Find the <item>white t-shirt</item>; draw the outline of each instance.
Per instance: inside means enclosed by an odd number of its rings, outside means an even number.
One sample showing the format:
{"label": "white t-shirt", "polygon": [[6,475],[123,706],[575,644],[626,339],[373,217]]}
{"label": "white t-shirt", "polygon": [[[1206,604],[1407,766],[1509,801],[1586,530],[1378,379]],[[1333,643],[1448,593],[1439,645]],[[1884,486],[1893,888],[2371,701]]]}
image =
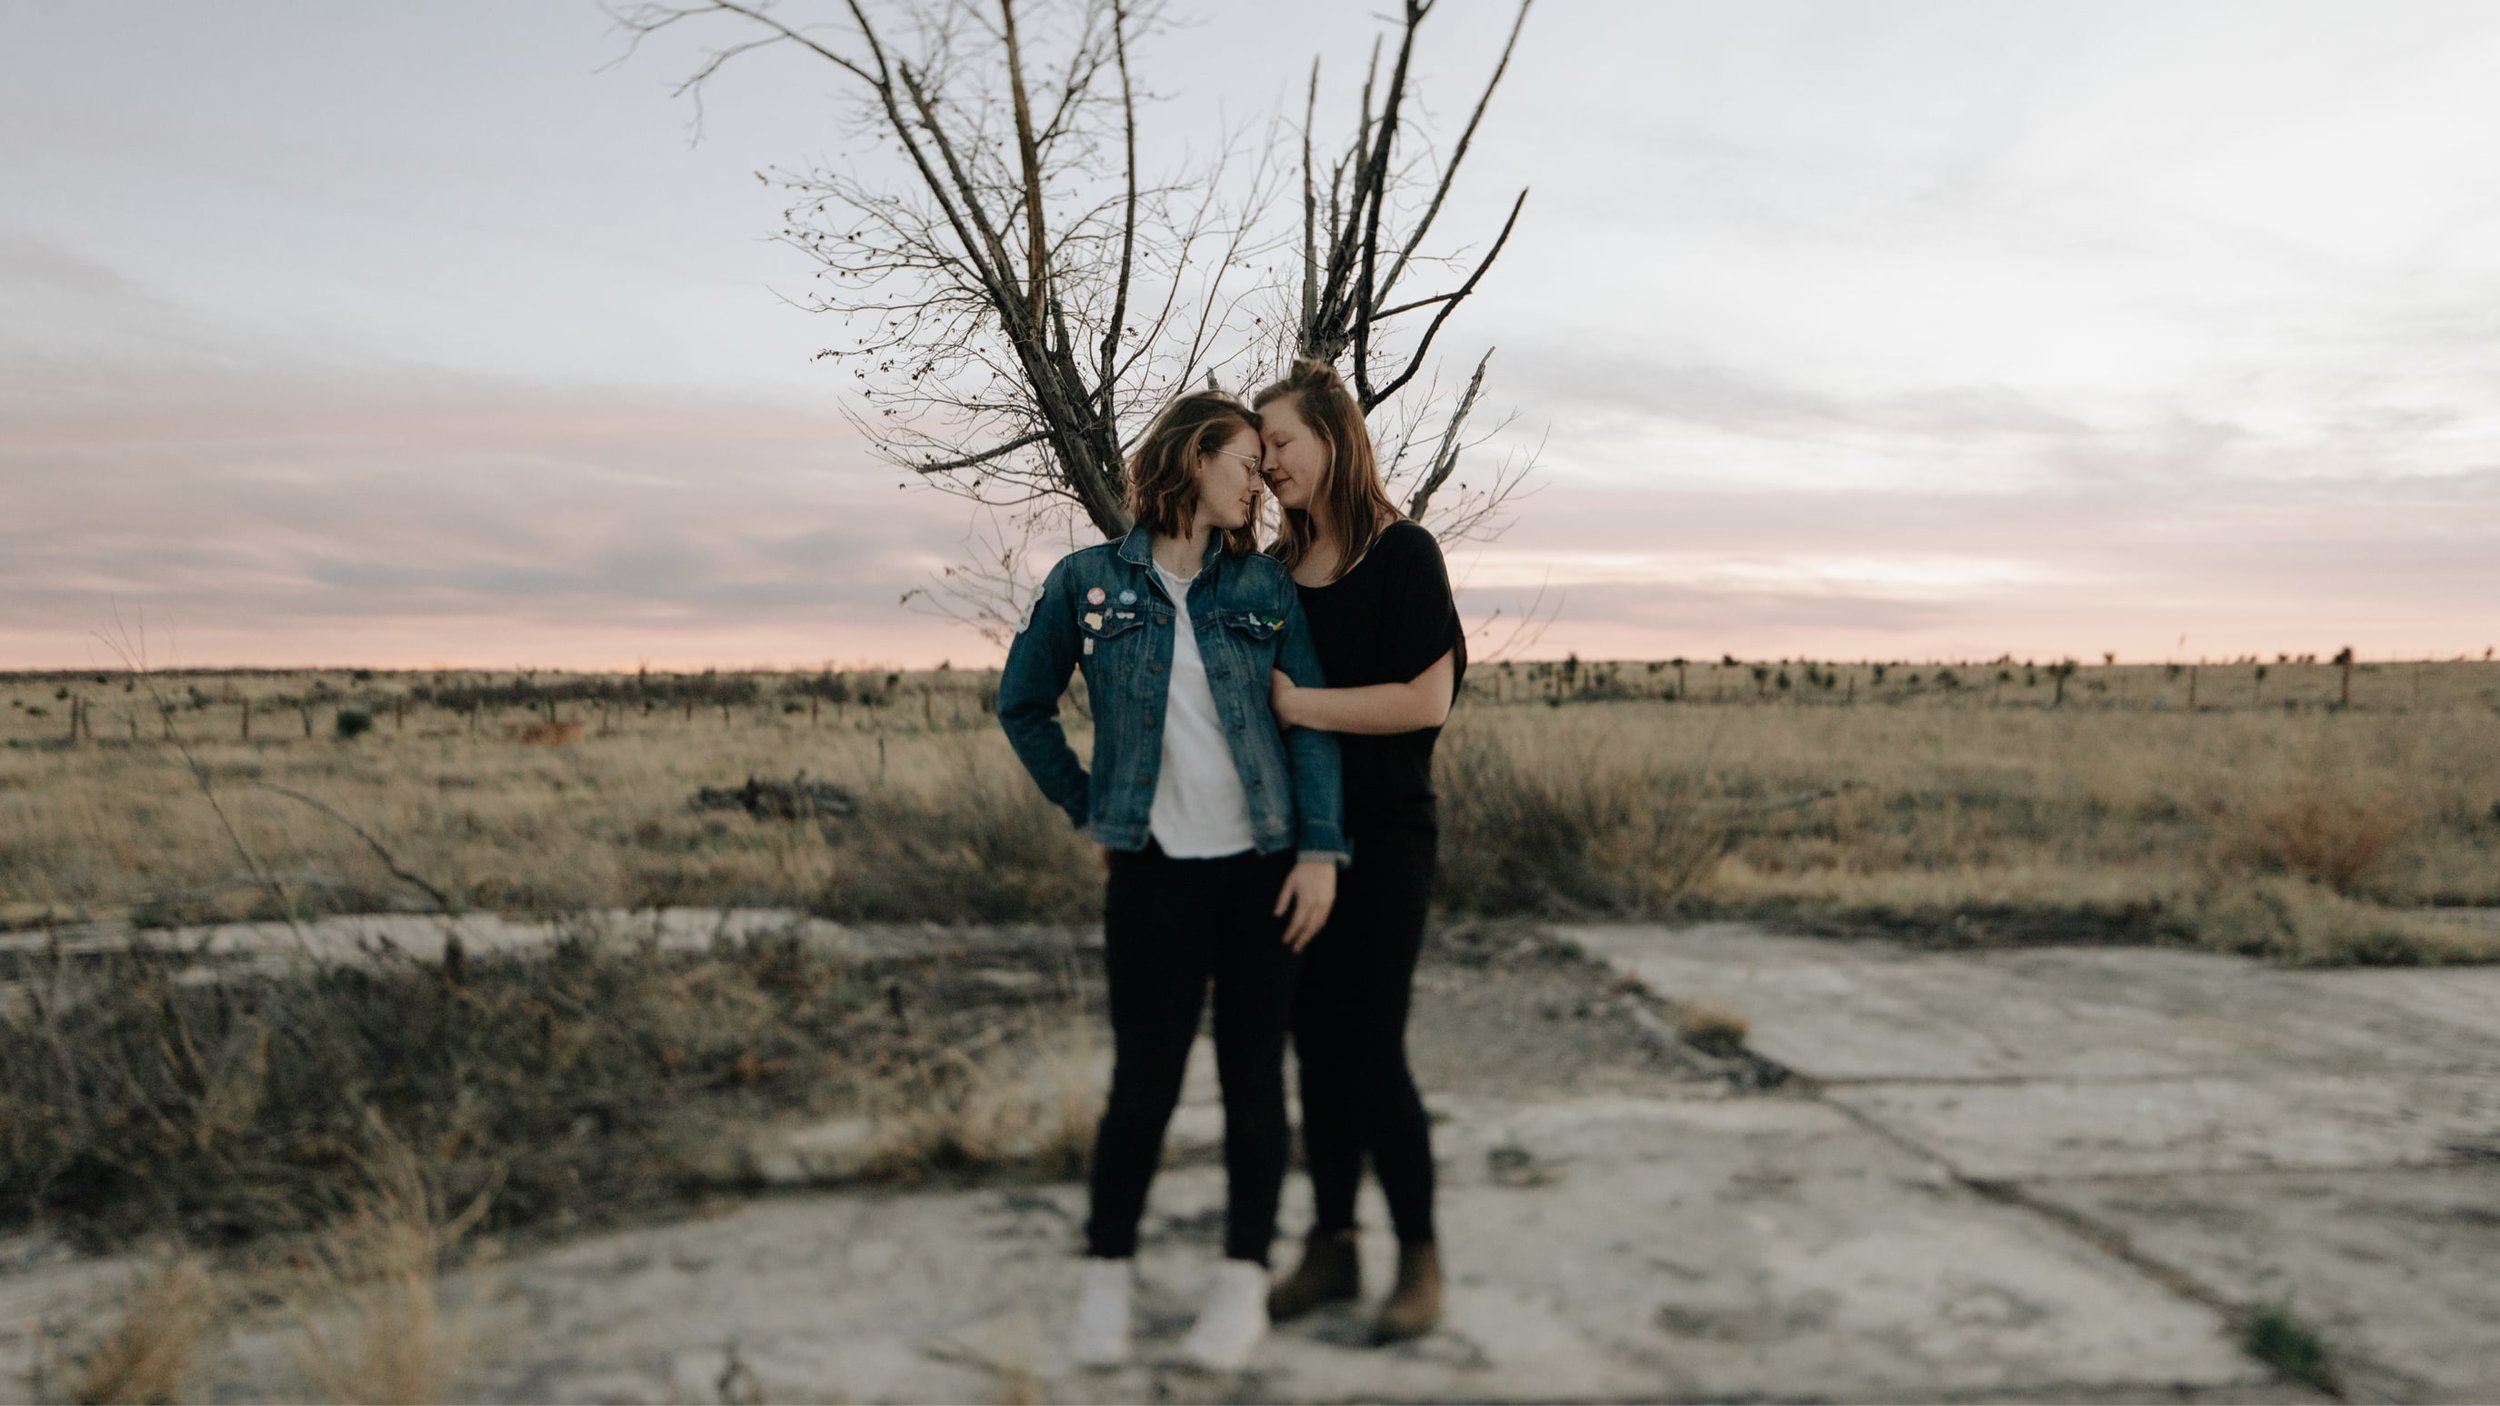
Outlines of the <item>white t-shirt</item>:
{"label": "white t-shirt", "polygon": [[1173,654],[1162,729],[1160,770],[1150,813],[1150,831],[1167,855],[1176,858],[1215,858],[1253,849],[1255,841],[1245,793],[1222,726],[1189,613],[1188,590],[1192,577],[1175,576],[1157,562],[1154,567],[1176,608]]}

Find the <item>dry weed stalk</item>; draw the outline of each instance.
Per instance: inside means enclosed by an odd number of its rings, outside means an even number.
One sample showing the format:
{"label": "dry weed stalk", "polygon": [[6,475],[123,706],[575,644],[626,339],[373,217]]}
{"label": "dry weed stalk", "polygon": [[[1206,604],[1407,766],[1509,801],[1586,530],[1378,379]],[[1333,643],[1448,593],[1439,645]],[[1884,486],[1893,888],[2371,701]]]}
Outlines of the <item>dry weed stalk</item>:
{"label": "dry weed stalk", "polygon": [[488,1196],[483,1193],[458,1214],[445,1217],[412,1150],[376,1125],[374,1130],[383,1147],[370,1163],[372,1186],[353,1210],[312,1244],[287,1297],[303,1336],[296,1358],[309,1384],[327,1400],[362,1403],[428,1403],[449,1400],[476,1347],[496,1251],[491,1242],[474,1245],[464,1257],[468,1292],[456,1307],[445,1308],[440,1274],[448,1259],[487,1214]]}
{"label": "dry weed stalk", "polygon": [[200,1346],[223,1315],[217,1285],[205,1265],[196,1257],[180,1253],[134,1282],[123,1304],[121,1322],[76,1365],[69,1386],[69,1399],[81,1403],[163,1403],[184,1399],[184,1381]]}
{"label": "dry weed stalk", "polygon": [[902,1062],[901,1068],[866,1076],[860,1099],[878,1130],[865,1170],[876,1176],[909,1180],[934,1173],[1014,1166],[1056,1178],[1083,1171],[1102,1104],[1096,1082],[1094,1037],[1088,1024],[1072,1010],[1054,1016],[1032,1015],[1029,1043],[1008,1058],[997,1048],[1009,1033],[1001,1029],[974,1043],[924,1049]]}

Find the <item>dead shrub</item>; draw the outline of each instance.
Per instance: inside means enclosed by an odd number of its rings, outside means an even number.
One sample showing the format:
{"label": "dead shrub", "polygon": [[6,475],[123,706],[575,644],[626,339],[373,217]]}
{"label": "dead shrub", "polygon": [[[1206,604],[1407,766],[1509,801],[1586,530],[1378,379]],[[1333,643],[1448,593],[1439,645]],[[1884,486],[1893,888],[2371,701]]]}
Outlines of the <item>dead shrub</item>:
{"label": "dead shrub", "polygon": [[2218,857],[2225,865],[2316,880],[2343,894],[2354,893],[2363,877],[2382,861],[2420,818],[2414,806],[2390,795],[2304,784],[2278,795],[2225,810],[2218,823]]}
{"label": "dead shrub", "polygon": [[1732,835],[1726,809],[1701,798],[1698,778],[1659,770],[1611,752],[1589,752],[1539,766],[1522,763],[1499,736],[1482,730],[1460,730],[1444,738],[1440,753],[1441,843],[1436,900],[1449,910],[1489,915],[1548,912],[1648,912],[1668,907],[1706,881],[1727,851]]}
{"label": "dead shrub", "polygon": [[507,736],[526,745],[556,747],[576,745],[584,739],[586,725],[578,719],[557,722],[537,721],[507,728]]}
{"label": "dead shrub", "polygon": [[2193,896],[2190,906],[2193,930],[2200,942],[2215,949],[2303,965],[2406,965],[2488,961],[2500,956],[2500,928],[2481,927],[2458,915],[2388,910],[2344,895],[2311,880],[2279,876],[2237,880],[2216,878]]}

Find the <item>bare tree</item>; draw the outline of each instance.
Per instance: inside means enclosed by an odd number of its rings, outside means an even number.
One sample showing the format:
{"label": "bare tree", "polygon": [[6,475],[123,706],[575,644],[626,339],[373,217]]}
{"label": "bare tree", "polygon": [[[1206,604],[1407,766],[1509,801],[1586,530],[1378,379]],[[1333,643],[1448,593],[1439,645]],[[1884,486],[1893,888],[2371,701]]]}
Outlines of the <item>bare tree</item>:
{"label": "bare tree", "polygon": [[[1160,0],[842,0],[802,23],[768,0],[639,0],[610,7],[635,46],[663,30],[702,28],[713,40],[678,91],[695,99],[728,62],[761,50],[789,50],[837,70],[851,96],[850,130],[895,163],[876,176],[849,162],[759,173],[791,196],[778,236],[819,266],[802,306],[842,317],[851,343],[820,354],[852,369],[860,394],[851,413],[888,461],[990,510],[980,538],[937,587],[939,609],[996,636],[1013,626],[1031,539],[1073,529],[1072,511],[1106,537],[1126,531],[1124,449],[1165,399],[1202,380],[1256,376],[1289,350],[1345,361],[1367,412],[1394,405],[1382,444],[1413,516],[1432,511],[1445,533],[1483,526],[1525,467],[1497,472],[1473,490],[1449,488],[1485,378],[1481,362],[1452,412],[1438,414],[1429,359],[1436,337],[1509,241],[1525,191],[1487,249],[1450,288],[1409,298],[1406,285],[1424,270],[1458,266],[1426,247],[1529,9],[1522,2],[1498,63],[1445,162],[1412,156],[1416,34],[1436,0],[1405,0],[1396,58],[1384,79],[1376,47],[1355,136],[1321,182],[1312,135],[1320,76],[1315,65],[1303,129],[1301,249],[1266,216],[1283,176],[1271,154],[1283,143],[1231,135],[1189,172],[1161,181],[1140,173],[1140,116],[1150,99],[1132,65],[1139,42],[1165,25]],[[1300,306],[1272,321],[1257,314],[1260,270],[1277,253],[1296,268]]]}

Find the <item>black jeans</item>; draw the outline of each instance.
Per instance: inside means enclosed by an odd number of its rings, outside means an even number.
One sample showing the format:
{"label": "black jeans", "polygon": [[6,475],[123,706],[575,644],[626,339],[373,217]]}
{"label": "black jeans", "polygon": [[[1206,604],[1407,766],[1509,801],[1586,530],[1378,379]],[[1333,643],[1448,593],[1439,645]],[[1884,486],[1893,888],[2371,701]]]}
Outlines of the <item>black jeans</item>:
{"label": "black jeans", "polygon": [[1265,856],[1249,853],[1214,859],[1172,859],[1151,842],[1144,852],[1112,851],[1106,897],[1105,960],[1115,1050],[1111,1089],[1094,1145],[1087,1234],[1090,1255],[1130,1258],[1210,984],[1214,991],[1214,1038],[1225,1113],[1224,1153],[1228,1179],[1226,1256],[1267,1264],[1289,1148],[1283,1062],[1298,957],[1281,942],[1285,922],[1272,911],[1296,860],[1291,851]]}
{"label": "black jeans", "polygon": [[1434,1167],[1427,1114],[1408,1065],[1405,1034],[1436,862],[1437,826],[1369,828],[1351,837],[1354,862],[1342,875],[1332,916],[1305,953],[1294,1009],[1293,1033],[1302,1103],[1304,1154],[1314,1188],[1316,1229],[1338,1231],[1354,1228],[1356,1193],[1366,1152],[1381,1183],[1397,1238],[1406,1245],[1434,1241]]}

